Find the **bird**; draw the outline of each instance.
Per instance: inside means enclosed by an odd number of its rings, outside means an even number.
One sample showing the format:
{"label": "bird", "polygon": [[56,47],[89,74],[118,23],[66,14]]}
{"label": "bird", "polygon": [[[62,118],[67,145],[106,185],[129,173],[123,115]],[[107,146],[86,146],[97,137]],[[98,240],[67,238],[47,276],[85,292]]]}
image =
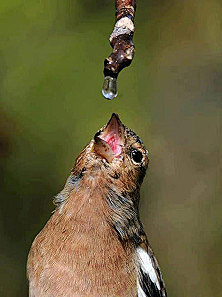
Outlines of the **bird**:
{"label": "bird", "polygon": [[99,130],[90,142],[79,155],[62,191],[54,197],[55,210],[46,224],[34,240],[30,249],[27,262],[27,276],[29,283],[29,297],[36,297],[166,297],[167,293],[159,266],[149,243],[139,216],[140,188],[147,170],[149,161],[148,152],[140,138],[131,130],[124,125],[117,114],[113,113],[108,123]]}

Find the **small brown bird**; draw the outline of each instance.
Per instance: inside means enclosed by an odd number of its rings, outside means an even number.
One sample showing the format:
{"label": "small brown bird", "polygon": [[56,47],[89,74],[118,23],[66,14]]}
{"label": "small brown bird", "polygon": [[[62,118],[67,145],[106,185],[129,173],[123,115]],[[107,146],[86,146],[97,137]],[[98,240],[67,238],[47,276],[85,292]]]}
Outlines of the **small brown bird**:
{"label": "small brown bird", "polygon": [[92,140],[80,154],[63,190],[54,198],[57,208],[43,229],[34,240],[28,257],[27,270],[29,282],[29,297],[163,297],[167,296],[164,284],[158,264],[152,250],[149,245],[140,220],[138,211],[140,187],[146,172],[148,164],[148,153],[139,137],[132,131],[122,124],[117,114],[113,114],[108,124],[97,132]]}

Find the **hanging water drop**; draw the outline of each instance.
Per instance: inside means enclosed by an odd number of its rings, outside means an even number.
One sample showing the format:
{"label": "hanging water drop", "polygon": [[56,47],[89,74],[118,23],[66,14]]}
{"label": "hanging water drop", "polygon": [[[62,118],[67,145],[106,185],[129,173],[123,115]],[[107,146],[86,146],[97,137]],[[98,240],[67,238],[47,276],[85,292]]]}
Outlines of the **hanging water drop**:
{"label": "hanging water drop", "polygon": [[111,100],[117,96],[117,79],[110,76],[106,76],[104,79],[104,81],[102,91],[103,96],[107,99]]}

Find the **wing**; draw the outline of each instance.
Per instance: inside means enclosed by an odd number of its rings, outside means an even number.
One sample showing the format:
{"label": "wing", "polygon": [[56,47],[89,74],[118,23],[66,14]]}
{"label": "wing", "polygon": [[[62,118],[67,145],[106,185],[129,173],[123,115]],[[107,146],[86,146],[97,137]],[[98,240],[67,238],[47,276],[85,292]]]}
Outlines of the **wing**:
{"label": "wing", "polygon": [[144,248],[139,246],[136,251],[137,252],[138,262],[138,269],[137,290],[137,296],[140,297],[167,297],[167,295],[165,287],[160,270],[159,266],[151,248],[149,247],[145,250]]}

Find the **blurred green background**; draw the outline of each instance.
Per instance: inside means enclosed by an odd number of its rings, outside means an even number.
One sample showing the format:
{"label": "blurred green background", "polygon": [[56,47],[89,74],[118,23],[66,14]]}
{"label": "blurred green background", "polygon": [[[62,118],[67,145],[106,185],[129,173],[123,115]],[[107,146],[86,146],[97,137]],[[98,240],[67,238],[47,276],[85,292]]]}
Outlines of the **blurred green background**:
{"label": "blurred green background", "polygon": [[170,297],[205,296],[222,297],[222,188],[222,170],[221,166],[222,144],[222,0],[140,0],[137,7],[135,36],[136,54],[132,65],[121,73],[118,80],[120,96],[112,102],[103,99],[101,92],[103,77],[103,61],[111,51],[108,40],[114,24],[114,5],[112,0],[9,0],[0,2],[0,196],[1,200],[0,217],[0,296],[9,297],[27,296],[27,284],[25,272],[26,259],[32,240],[44,225],[53,210],[52,197],[61,190],[77,155],[93,136],[98,129],[107,122],[112,112],[117,112],[124,123],[138,133],[150,151],[150,167],[142,188],[141,215],[148,235],[161,266]]}

